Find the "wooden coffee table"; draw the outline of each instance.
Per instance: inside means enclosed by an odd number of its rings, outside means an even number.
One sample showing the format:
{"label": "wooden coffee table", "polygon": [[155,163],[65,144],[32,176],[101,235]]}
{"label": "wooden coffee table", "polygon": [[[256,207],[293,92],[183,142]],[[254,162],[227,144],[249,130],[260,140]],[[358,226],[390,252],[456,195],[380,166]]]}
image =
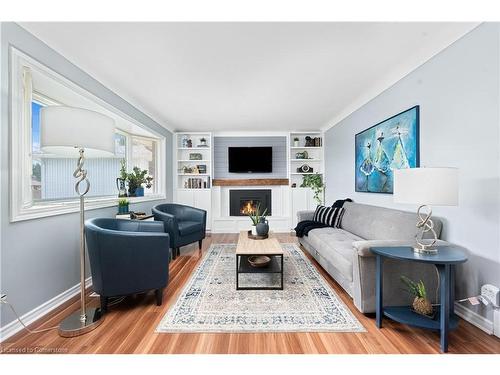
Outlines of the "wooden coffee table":
{"label": "wooden coffee table", "polygon": [[[260,240],[256,240],[248,238],[248,231],[241,231],[239,237],[236,249],[236,290],[283,290],[283,259],[284,253],[282,248],[277,239],[270,234],[268,239]],[[245,286],[243,287],[239,285],[239,276],[244,273],[255,274],[259,273],[274,274],[280,274],[281,282],[279,286]],[[271,258],[271,262],[266,267],[252,267],[248,261],[249,256],[265,255]]]}

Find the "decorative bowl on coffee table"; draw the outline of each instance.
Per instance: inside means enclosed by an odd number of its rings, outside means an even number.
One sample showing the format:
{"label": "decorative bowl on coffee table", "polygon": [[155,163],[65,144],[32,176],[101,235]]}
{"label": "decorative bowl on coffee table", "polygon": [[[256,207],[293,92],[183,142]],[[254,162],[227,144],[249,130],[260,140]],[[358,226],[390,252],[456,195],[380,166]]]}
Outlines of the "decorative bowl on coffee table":
{"label": "decorative bowl on coffee table", "polygon": [[251,266],[254,267],[258,268],[267,266],[270,263],[271,259],[270,257],[262,255],[255,255],[257,256],[252,256],[248,257],[248,261]]}

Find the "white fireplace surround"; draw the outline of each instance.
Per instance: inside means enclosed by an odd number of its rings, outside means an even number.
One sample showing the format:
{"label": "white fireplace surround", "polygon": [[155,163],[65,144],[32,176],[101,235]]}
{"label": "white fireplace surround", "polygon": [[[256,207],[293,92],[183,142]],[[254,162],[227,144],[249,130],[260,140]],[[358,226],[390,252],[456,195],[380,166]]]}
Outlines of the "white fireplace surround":
{"label": "white fireplace surround", "polygon": [[243,230],[249,230],[251,226],[251,222],[249,218],[245,216],[230,216],[230,190],[271,190],[271,205],[272,215],[267,218],[269,221],[271,230],[278,232],[285,232],[290,231],[291,227],[290,212],[291,212],[290,201],[290,188],[285,185],[280,185],[276,186],[216,186],[212,187],[212,233],[234,233]]}

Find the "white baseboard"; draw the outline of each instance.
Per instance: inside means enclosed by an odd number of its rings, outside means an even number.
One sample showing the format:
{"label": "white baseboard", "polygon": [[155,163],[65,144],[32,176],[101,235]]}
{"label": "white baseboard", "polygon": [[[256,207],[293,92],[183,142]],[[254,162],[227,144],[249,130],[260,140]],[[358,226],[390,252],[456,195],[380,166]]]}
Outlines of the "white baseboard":
{"label": "white baseboard", "polygon": [[473,311],[458,303],[455,303],[455,313],[460,317],[475,326],[487,333],[491,335],[494,333],[494,326],[493,322],[487,319]]}
{"label": "white baseboard", "polygon": [[[21,320],[28,326],[34,322],[40,319],[53,310],[80,293],[80,283],[65,291],[39,306],[21,316]],[[0,342],[2,342],[10,337],[11,337],[23,329],[23,327],[16,318],[15,320],[0,328]],[[91,276],[85,280],[86,289],[92,285]]]}

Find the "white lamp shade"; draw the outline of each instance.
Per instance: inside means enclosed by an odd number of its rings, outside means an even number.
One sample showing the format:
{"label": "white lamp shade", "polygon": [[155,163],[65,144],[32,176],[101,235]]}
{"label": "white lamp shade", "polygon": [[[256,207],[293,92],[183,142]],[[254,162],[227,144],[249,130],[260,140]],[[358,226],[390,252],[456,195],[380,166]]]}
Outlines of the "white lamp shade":
{"label": "white lamp shade", "polygon": [[84,148],[86,158],[109,157],[115,155],[115,123],[113,119],[100,113],[94,111],[78,108],[62,106],[49,106],[41,109],[41,117],[40,136],[41,150],[46,153],[69,157],[77,157],[77,148]]}
{"label": "white lamp shade", "polygon": [[404,169],[394,170],[394,202],[407,204],[430,205],[438,205],[454,206],[458,205],[458,169],[454,168],[410,168]]}

